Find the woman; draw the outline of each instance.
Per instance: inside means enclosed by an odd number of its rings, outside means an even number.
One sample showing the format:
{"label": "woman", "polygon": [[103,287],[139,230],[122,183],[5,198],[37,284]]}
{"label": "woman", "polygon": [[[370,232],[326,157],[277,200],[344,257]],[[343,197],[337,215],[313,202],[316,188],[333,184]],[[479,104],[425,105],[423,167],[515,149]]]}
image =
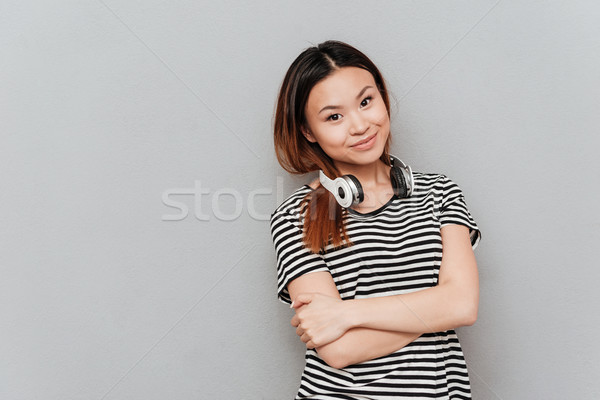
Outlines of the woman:
{"label": "woman", "polygon": [[[374,64],[360,51],[342,42],[328,41],[303,51],[290,66],[280,89],[274,124],[275,152],[283,168],[296,175],[321,170],[321,178],[297,189],[271,214],[271,232],[277,256],[278,297],[296,310],[291,322],[306,347],[306,362],[296,399],[335,399],[470,398],[470,384],[465,360],[454,328],[473,324],[477,317],[479,291],[476,261],[473,252],[482,235],[469,212],[460,188],[444,175],[414,172],[390,155],[390,106],[384,79]],[[346,175],[354,176],[343,181],[334,179]]]}

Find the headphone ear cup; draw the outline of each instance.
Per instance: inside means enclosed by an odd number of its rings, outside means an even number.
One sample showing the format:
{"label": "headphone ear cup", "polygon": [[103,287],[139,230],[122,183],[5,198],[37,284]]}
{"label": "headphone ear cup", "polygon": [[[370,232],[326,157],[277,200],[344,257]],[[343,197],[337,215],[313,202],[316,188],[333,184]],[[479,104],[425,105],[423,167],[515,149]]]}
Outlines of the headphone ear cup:
{"label": "headphone ear cup", "polygon": [[341,207],[347,208],[351,206],[353,202],[353,194],[352,187],[348,180],[343,177],[339,177],[334,180],[334,187],[332,193]]}
{"label": "headphone ear cup", "polygon": [[353,204],[357,204],[361,203],[364,199],[364,193],[361,185],[357,178],[352,175],[344,175],[344,177],[351,180],[354,184],[356,188],[356,192],[353,195],[354,200]]}
{"label": "headphone ear cup", "polygon": [[329,191],[333,195],[340,206],[344,208],[348,208],[361,202],[364,198],[362,187],[357,178],[351,175],[346,175],[333,179],[333,180],[327,177],[322,170],[319,173],[319,179],[324,188]]}
{"label": "headphone ear cup", "polygon": [[406,181],[404,176],[402,172],[394,163],[390,170],[390,179],[392,184],[393,190],[395,195],[401,198],[405,198],[408,197],[408,190]]}

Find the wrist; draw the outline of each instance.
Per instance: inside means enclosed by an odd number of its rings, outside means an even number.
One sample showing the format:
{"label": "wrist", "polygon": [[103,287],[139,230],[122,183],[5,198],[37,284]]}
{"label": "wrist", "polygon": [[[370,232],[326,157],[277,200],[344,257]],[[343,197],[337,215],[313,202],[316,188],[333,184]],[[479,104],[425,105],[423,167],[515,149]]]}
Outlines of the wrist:
{"label": "wrist", "polygon": [[357,304],[357,300],[354,299],[344,300],[344,318],[348,327],[347,329],[350,329],[354,328],[359,327],[361,322],[359,316]]}

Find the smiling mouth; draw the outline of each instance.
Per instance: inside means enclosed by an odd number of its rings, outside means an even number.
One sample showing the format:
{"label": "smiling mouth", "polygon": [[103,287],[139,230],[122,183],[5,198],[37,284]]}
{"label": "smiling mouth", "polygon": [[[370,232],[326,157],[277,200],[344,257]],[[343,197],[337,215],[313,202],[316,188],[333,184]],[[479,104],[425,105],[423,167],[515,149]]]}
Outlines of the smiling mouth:
{"label": "smiling mouth", "polygon": [[364,144],[369,142],[373,139],[374,139],[377,134],[376,132],[375,134],[371,135],[371,136],[352,145],[351,147],[356,147]]}

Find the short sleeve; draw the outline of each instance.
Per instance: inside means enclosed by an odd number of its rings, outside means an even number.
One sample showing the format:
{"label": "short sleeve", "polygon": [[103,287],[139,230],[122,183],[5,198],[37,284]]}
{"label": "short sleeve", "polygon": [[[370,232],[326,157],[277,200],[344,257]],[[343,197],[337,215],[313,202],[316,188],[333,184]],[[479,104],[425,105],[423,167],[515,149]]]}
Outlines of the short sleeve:
{"label": "short sleeve", "polygon": [[302,240],[302,231],[299,225],[299,218],[285,211],[277,211],[271,215],[270,222],[271,234],[276,253],[277,263],[277,287],[279,300],[287,304],[291,304],[291,301],[287,286],[289,282],[305,274],[320,271],[329,271],[328,267],[320,254],[316,254],[307,249]]}
{"label": "short sleeve", "polygon": [[479,243],[481,236],[480,230],[469,211],[462,191],[457,184],[445,176],[443,176],[442,185],[442,194],[440,202],[438,218],[442,227],[449,224],[456,224],[465,226],[469,228],[472,248],[475,249]]}

